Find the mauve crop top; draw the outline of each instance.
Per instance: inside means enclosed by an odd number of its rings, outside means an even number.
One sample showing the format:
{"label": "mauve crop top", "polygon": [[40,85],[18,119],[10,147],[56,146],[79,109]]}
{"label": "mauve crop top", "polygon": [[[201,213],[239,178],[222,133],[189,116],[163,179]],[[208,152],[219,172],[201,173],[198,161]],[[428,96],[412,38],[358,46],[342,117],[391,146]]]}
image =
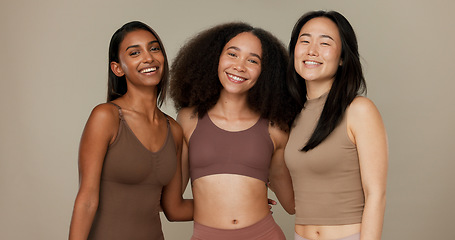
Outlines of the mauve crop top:
{"label": "mauve crop top", "polygon": [[274,148],[273,144],[268,131],[269,122],[261,117],[256,124],[245,130],[233,132],[224,130],[216,126],[206,113],[202,118],[198,119],[198,123],[189,141],[189,166],[192,182],[201,177],[217,174],[236,174],[255,178],[267,182],[270,164]]}

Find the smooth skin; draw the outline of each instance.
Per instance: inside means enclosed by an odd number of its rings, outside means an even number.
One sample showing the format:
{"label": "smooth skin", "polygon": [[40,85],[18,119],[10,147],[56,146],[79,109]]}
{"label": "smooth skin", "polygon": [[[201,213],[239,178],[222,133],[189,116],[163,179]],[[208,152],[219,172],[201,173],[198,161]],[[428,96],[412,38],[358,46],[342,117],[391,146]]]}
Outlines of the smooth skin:
{"label": "smooth skin", "polygon": [[[361,232],[360,240],[380,240],[381,238],[386,198],[386,184],[388,161],[388,149],[386,131],[380,113],[372,101],[365,97],[359,97],[355,98],[346,111],[347,123],[347,132],[350,140],[356,145],[358,152],[362,184],[364,189],[365,201],[362,223],[332,226],[308,225],[295,225],[296,233],[308,239],[337,239]],[[333,83],[338,66],[343,64],[341,58],[341,41],[337,26],[329,18],[319,17],[309,20],[302,28],[295,49],[295,68],[298,74],[304,78],[307,89],[308,99],[316,98],[329,91]]]}
{"label": "smooth skin", "polygon": [[[233,174],[217,174],[201,177],[192,182],[192,187],[194,202],[194,221],[207,226],[222,229],[236,229],[249,226],[263,219],[270,213],[267,196],[267,185],[262,181],[251,177]],[[227,43],[220,56],[218,72],[219,80],[223,86],[218,102],[207,113],[214,124],[224,130],[233,132],[245,130],[253,126],[260,118],[259,114],[251,110],[247,104],[247,97],[248,91],[256,83],[261,71],[261,65],[262,47],[259,39],[251,33],[246,32],[238,34]],[[284,163],[284,150],[289,134],[274,126],[269,126],[269,132],[274,145],[274,151],[271,162],[270,171],[270,180],[277,191],[275,192],[281,204],[287,212],[294,214],[294,198],[290,174]],[[183,170],[183,186],[187,185],[189,177],[188,152],[187,146],[198,121],[198,116],[194,114],[194,108],[184,108],[179,111],[178,120],[182,127],[184,136],[183,158],[182,162]]]}
{"label": "smooth skin", "polygon": [[[164,58],[156,38],[152,33],[144,30],[136,30],[127,34],[120,46],[119,55],[119,63],[111,62],[111,69],[118,76],[126,76],[128,91],[121,97],[113,101],[117,105],[121,106],[125,121],[145,148],[155,153],[164,145],[168,129],[165,115],[157,106],[157,93],[156,86],[161,80]],[[82,135],[79,152],[79,167],[80,187],[76,198],[71,222],[69,240],[87,239],[99,202],[100,180],[104,158],[109,145],[113,143],[116,137],[119,126],[119,113],[117,108],[111,104],[101,104],[94,108],[88,120]],[[177,150],[177,169],[173,178],[163,189],[161,203],[162,208],[166,216],[170,221],[181,220],[192,220],[193,200],[183,200],[181,193],[181,155],[183,143],[183,131],[177,122],[168,116],[173,139]]]}

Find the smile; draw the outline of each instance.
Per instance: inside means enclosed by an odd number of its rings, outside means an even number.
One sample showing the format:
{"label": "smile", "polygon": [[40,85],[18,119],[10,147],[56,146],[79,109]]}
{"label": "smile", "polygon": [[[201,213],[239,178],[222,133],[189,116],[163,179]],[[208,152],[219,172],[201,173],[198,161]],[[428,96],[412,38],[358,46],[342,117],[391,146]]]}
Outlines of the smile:
{"label": "smile", "polygon": [[151,68],[147,68],[140,70],[140,73],[148,73],[155,72],[157,69],[157,67],[149,67]]}
{"label": "smile", "polygon": [[304,61],[304,64],[309,65],[320,65],[321,63],[313,61]]}
{"label": "smile", "polygon": [[243,82],[247,80],[245,78],[241,78],[241,77],[230,74],[227,73],[228,78],[232,81],[235,82]]}

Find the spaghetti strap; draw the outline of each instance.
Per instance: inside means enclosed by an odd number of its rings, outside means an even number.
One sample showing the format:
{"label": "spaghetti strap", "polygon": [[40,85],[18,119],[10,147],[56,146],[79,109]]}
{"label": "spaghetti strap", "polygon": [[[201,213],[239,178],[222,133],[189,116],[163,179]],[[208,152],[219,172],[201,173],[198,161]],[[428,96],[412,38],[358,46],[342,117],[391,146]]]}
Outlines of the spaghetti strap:
{"label": "spaghetti strap", "polygon": [[119,112],[119,118],[123,120],[123,114],[120,106],[112,102],[108,102],[108,103],[113,105],[117,107]]}
{"label": "spaghetti strap", "polygon": [[168,128],[170,129],[170,125],[169,116],[167,114],[163,113],[165,116],[167,123]]}

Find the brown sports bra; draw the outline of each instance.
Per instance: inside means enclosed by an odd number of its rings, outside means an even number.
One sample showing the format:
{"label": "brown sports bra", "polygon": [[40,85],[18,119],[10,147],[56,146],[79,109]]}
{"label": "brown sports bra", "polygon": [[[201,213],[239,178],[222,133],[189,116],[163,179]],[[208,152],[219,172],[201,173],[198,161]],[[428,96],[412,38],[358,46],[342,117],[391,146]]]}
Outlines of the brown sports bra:
{"label": "brown sports bra", "polygon": [[255,178],[267,182],[270,164],[274,148],[273,143],[269,135],[268,128],[269,123],[266,119],[260,118],[256,124],[245,130],[233,132],[224,130],[216,126],[206,113],[202,118],[198,119],[197,125],[189,141],[189,165],[192,182],[201,177],[217,174],[236,174]]}

